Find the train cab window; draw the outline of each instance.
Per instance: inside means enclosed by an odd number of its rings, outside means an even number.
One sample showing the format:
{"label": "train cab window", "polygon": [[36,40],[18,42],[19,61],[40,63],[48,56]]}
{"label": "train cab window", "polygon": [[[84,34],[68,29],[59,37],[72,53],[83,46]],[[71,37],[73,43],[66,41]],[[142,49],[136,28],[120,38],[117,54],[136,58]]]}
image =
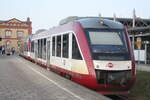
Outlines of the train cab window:
{"label": "train cab window", "polygon": [[56,51],[56,55],[57,57],[61,57],[61,36],[57,36],[57,46],[55,47],[57,47]]}
{"label": "train cab window", "polygon": [[64,58],[68,58],[69,48],[69,34],[65,34],[64,36],[63,34],[63,46],[62,55]]}
{"label": "train cab window", "polygon": [[75,36],[73,34],[72,41],[72,57],[73,59],[77,59],[81,60],[82,58],[80,53],[79,48],[77,44],[77,42]]}
{"label": "train cab window", "polygon": [[55,56],[55,37],[52,37],[52,56]]}

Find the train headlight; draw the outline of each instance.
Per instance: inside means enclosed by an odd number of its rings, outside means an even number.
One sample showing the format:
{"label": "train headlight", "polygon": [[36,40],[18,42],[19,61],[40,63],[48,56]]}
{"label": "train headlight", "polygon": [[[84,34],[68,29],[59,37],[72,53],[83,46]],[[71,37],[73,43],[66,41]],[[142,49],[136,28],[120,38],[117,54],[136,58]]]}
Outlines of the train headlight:
{"label": "train headlight", "polygon": [[104,23],[104,21],[100,21],[99,23],[103,25]]}
{"label": "train headlight", "polygon": [[101,66],[97,65],[96,64],[96,68],[99,68]]}

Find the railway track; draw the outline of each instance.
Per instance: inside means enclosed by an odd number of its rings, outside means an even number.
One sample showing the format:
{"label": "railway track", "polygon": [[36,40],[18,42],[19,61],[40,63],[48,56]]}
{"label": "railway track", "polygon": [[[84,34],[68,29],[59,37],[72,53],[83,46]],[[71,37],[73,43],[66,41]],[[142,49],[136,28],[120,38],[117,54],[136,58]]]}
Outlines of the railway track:
{"label": "railway track", "polygon": [[111,98],[113,100],[129,100],[129,99],[128,95],[112,95],[107,97]]}
{"label": "railway track", "polygon": [[128,95],[116,95],[123,100],[129,100],[129,99]]}

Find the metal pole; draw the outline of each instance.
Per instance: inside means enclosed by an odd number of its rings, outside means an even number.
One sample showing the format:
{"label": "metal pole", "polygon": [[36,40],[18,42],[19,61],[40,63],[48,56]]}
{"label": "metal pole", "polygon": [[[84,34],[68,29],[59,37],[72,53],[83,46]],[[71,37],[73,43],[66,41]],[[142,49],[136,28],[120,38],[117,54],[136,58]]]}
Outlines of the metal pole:
{"label": "metal pole", "polygon": [[145,64],[147,64],[147,43],[145,43]]}
{"label": "metal pole", "polygon": [[115,22],[116,20],[116,14],[114,12],[113,16]]}
{"label": "metal pole", "polygon": [[132,26],[134,29],[135,25],[135,21],[136,17],[135,7],[133,10],[133,22]]}
{"label": "metal pole", "polygon": [[[135,8],[133,10],[133,20],[132,27],[135,28],[135,21],[136,17]],[[135,36],[134,38],[134,32],[132,38],[132,43],[133,49],[134,51],[134,47],[135,39],[134,41]]]}
{"label": "metal pole", "polygon": [[140,64],[140,49],[138,49],[138,64]]}
{"label": "metal pole", "polygon": [[132,45],[134,51],[135,38],[134,33],[132,36]]}

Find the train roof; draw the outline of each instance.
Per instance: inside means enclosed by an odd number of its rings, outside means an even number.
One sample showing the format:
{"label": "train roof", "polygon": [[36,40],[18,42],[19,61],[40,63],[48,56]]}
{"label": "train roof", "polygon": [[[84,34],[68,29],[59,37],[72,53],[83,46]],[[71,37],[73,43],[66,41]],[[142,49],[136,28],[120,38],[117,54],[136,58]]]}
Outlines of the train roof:
{"label": "train roof", "polygon": [[45,38],[50,35],[49,32],[49,30],[41,30],[32,35],[31,40],[40,39],[38,38],[42,39],[40,38]]}
{"label": "train roof", "polygon": [[72,30],[74,30],[74,28],[73,28],[75,24],[76,23],[80,23],[81,25],[84,29],[89,28],[94,28],[109,29],[122,29],[124,28],[123,24],[122,24],[119,22],[114,21],[106,19],[100,18],[83,18],[79,19],[76,19],[68,21],[67,24],[64,20],[65,23],[60,25],[60,26],[55,27],[51,28],[48,30],[42,29],[38,30],[35,34],[32,35],[31,40],[33,40],[41,38],[45,38],[52,35],[52,34],[64,32]]}
{"label": "train roof", "polygon": [[119,22],[111,20],[100,18],[86,18],[77,20],[75,21],[79,22],[82,26],[84,28],[104,28],[119,29],[123,29],[124,28],[123,24],[122,24]]}
{"label": "train roof", "polygon": [[82,26],[84,28],[106,28],[119,29],[123,29],[124,28],[123,24],[122,24],[119,22],[111,20],[98,17],[69,17],[60,21],[60,25],[67,24],[67,23],[75,21],[75,22],[79,22]]}

